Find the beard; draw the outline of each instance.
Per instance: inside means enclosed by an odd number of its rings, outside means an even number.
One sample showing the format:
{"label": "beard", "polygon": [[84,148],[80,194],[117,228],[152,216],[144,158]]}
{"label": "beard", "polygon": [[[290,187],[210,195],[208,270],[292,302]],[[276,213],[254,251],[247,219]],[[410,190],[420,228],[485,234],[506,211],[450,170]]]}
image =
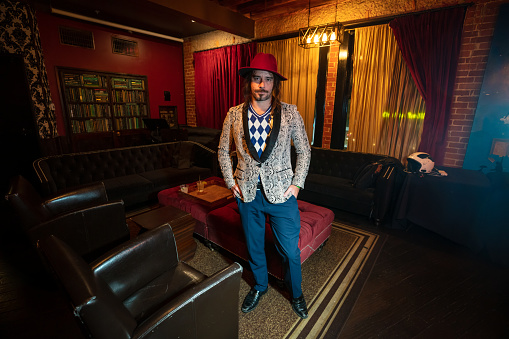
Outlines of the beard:
{"label": "beard", "polygon": [[271,99],[271,97],[272,93],[265,91],[256,91],[253,93],[253,97],[255,101],[266,101]]}

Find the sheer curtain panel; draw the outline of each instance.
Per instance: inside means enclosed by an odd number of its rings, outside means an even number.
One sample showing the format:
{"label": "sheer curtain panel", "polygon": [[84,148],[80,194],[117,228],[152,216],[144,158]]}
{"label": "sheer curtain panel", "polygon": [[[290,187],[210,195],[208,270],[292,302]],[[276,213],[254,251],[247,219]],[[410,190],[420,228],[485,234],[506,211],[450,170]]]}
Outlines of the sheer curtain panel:
{"label": "sheer curtain panel", "polygon": [[388,155],[404,160],[410,154],[416,151],[420,141],[425,110],[424,101],[420,95],[400,52],[395,39],[388,25],[381,25],[355,29],[355,47],[354,56],[352,97],[349,129],[348,150]]}
{"label": "sheer curtain panel", "polygon": [[420,141],[422,132],[425,113],[425,105],[424,101],[419,93],[406,64],[403,59],[401,53],[397,50],[394,68],[393,77],[386,108],[382,115],[382,128],[378,145],[378,153],[392,156],[399,159],[404,163],[409,155],[417,151]]}
{"label": "sheer curtain panel", "polygon": [[315,111],[315,101],[319,60],[319,48],[304,49],[298,46],[298,38],[291,38],[289,39],[259,43],[257,47],[258,52],[269,53],[274,55],[278,64],[278,71],[289,80],[282,83],[281,99],[284,102],[296,105],[303,119],[309,141],[311,142],[313,134],[313,127]]}
{"label": "sheer curtain panel", "polygon": [[353,151],[371,153],[377,153],[379,140],[381,134],[383,113],[387,106],[392,79],[397,49],[397,45],[387,24],[356,29],[352,80],[352,89],[349,120],[349,131],[347,149]]}

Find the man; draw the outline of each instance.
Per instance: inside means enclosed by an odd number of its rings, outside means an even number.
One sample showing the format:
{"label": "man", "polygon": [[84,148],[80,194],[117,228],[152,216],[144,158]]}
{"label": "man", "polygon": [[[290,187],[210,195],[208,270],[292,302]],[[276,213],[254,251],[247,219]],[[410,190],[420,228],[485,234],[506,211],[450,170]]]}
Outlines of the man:
{"label": "man", "polygon": [[[280,102],[280,89],[281,81],[288,80],[278,73],[276,60],[272,54],[259,53],[253,58],[250,67],[240,68],[239,73],[245,80],[244,89],[245,103],[231,108],[224,121],[218,152],[219,161],[226,185],[230,188],[237,201],[250,257],[249,261],[256,283],[244,300],[242,307],[244,313],[252,311],[258,304],[260,299],[268,290],[268,276],[265,252],[265,219],[269,216],[278,252],[282,255],[285,268],[285,281],[291,292],[292,298],[292,308],[299,317],[307,319],[308,313],[301,286],[302,277],[301,273],[300,252],[298,245],[300,229],[300,216],[297,203],[297,195],[304,184],[310,162],[311,150],[302,119],[295,106]],[[237,167],[234,174],[230,157],[230,147],[232,139],[235,144],[238,161]],[[291,163],[291,143],[292,139],[297,153],[296,169],[294,174]]]}

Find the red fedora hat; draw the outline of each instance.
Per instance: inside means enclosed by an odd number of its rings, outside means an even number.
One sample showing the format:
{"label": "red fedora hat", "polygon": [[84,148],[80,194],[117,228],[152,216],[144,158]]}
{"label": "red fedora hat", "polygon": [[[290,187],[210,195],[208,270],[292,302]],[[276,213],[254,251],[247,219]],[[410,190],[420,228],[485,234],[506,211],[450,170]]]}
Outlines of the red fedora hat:
{"label": "red fedora hat", "polygon": [[259,70],[268,71],[273,73],[278,76],[282,80],[288,80],[277,72],[277,63],[275,58],[272,54],[266,53],[258,53],[252,60],[249,67],[243,67],[239,69],[239,73],[242,77],[246,77],[249,72],[253,70]]}

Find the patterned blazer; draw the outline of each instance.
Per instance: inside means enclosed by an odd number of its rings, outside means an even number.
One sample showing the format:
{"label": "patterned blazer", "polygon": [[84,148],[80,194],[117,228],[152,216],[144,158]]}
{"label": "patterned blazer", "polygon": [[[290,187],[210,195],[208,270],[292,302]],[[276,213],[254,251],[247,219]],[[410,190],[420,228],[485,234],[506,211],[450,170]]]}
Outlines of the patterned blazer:
{"label": "patterned blazer", "polygon": [[[272,115],[273,123],[271,132],[266,141],[266,147],[261,157],[259,157],[250,139],[247,114],[243,114],[242,108],[243,104],[230,108],[224,122],[218,150],[218,158],[226,185],[229,189],[237,183],[242,193],[244,203],[254,201],[259,175],[267,201],[271,203],[283,203],[291,197],[284,197],[285,192],[291,184],[303,188],[308,171],[311,154],[311,148],[305,130],[302,118],[295,105],[281,103],[281,113]],[[230,157],[230,149],[232,140],[235,144],[237,153],[238,163],[234,174]],[[291,140],[293,140],[297,155],[297,159],[295,173],[293,172],[291,162]]]}

